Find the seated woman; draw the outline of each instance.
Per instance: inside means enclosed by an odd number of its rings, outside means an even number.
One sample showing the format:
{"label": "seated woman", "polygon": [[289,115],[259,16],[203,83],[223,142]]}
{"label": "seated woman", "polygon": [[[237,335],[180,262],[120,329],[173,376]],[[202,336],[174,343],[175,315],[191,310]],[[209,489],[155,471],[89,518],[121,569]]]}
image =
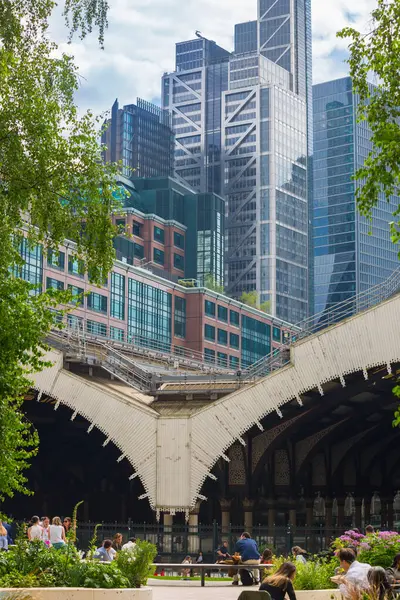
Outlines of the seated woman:
{"label": "seated woman", "polygon": [[264,579],[260,587],[260,591],[267,591],[273,600],[284,600],[287,595],[290,600],[296,600],[296,597],[292,583],[295,577],[296,571],[296,567],[293,563],[285,562],[281,566],[276,573]]}
{"label": "seated woman", "polygon": [[395,586],[395,589],[400,588],[400,553],[394,557],[393,563],[391,567],[386,570],[387,577],[388,575],[389,583],[394,586]]}
{"label": "seated woman", "polygon": [[386,574],[385,570],[381,567],[372,567],[368,572],[368,582],[370,587],[371,597],[377,600],[386,600],[392,598],[392,589]]}

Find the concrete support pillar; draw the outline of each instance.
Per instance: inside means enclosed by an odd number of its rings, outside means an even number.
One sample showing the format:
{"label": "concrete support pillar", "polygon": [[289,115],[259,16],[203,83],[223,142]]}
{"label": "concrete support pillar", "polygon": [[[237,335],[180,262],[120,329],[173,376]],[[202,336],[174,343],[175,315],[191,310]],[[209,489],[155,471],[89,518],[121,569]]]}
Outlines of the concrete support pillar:
{"label": "concrete support pillar", "polygon": [[337,498],[338,514],[338,527],[340,531],[344,528],[345,516],[345,499],[343,498]]}
{"label": "concrete support pillar", "polygon": [[326,522],[325,531],[325,539],[326,547],[328,548],[330,544],[330,539],[333,535],[333,502],[331,498],[325,498],[325,524]]}
{"label": "concrete support pillar", "polygon": [[368,495],[364,498],[364,523],[366,527],[370,524],[371,516],[371,497],[372,496]]}
{"label": "concrete support pillar", "polygon": [[220,499],[221,513],[221,519],[222,535],[227,535],[230,531],[230,524],[231,522],[230,511],[232,500],[230,499]]}
{"label": "concrete support pillar", "polygon": [[361,530],[362,526],[362,498],[356,497],[355,500],[355,527]]}
{"label": "concrete support pillar", "polygon": [[268,507],[268,532],[269,536],[273,536],[273,530],[275,526],[275,508],[273,505]]}
{"label": "concrete support pillar", "polygon": [[314,503],[312,499],[307,499],[306,502],[306,524],[308,527],[312,527],[314,522],[313,510],[314,508]]}
{"label": "concrete support pillar", "polygon": [[388,496],[387,501],[387,526],[389,531],[392,531],[394,526],[394,515],[393,498]]}
{"label": "concrete support pillar", "polygon": [[293,508],[289,510],[289,522],[292,528],[297,526],[297,513],[296,509]]}
{"label": "concrete support pillar", "polygon": [[197,502],[195,506],[191,511],[189,515],[189,524],[188,522],[189,529],[188,550],[189,554],[199,553],[199,537],[198,533],[199,518],[200,502]]}
{"label": "concrete support pillar", "polygon": [[244,526],[245,530],[251,533],[253,525],[253,515],[254,501],[247,499],[246,498],[243,502],[244,516]]}
{"label": "concrete support pillar", "polygon": [[164,531],[162,548],[164,553],[172,553],[172,533],[173,519],[173,515],[164,513],[163,517]]}

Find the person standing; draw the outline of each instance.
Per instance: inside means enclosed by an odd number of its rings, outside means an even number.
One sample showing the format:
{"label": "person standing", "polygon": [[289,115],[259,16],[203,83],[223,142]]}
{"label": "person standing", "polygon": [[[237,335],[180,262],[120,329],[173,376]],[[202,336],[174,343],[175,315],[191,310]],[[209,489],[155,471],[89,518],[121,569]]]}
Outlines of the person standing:
{"label": "person standing", "polygon": [[50,539],[50,521],[49,517],[45,516],[41,518],[42,526],[42,539],[44,543],[48,546],[52,545],[51,544]]}
{"label": "person standing", "polygon": [[8,542],[7,531],[2,522],[1,520],[0,523],[0,550],[8,550]]}
{"label": "person standing", "polygon": [[42,540],[42,528],[39,524],[40,520],[38,516],[33,516],[31,519],[31,524],[27,532],[29,541],[40,540]]}
{"label": "person standing", "polygon": [[50,526],[50,540],[51,544],[54,548],[59,549],[63,547],[66,543],[65,529],[62,524],[60,517],[57,516],[52,519],[52,523]]}
{"label": "person standing", "polygon": [[[257,543],[253,540],[248,532],[244,532],[240,537],[235,546],[235,553],[240,554],[241,558],[240,564],[247,565],[260,565],[260,554],[258,550]],[[253,576],[255,583],[259,583],[259,573],[258,569],[253,571]],[[232,585],[239,585],[239,573],[236,573],[233,579]]]}

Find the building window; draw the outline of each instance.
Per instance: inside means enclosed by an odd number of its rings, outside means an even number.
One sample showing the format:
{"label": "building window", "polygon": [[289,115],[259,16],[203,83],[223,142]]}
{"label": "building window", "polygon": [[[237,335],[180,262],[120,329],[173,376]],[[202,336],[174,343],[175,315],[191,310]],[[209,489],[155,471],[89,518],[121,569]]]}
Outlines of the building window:
{"label": "building window", "polygon": [[65,267],[65,253],[60,251],[58,252],[51,249],[48,249],[47,254],[47,262],[48,266],[64,271]]}
{"label": "building window", "polygon": [[23,261],[23,265],[15,270],[21,278],[35,286],[30,292],[31,295],[36,295],[42,292],[43,270],[43,260],[42,247],[39,245],[31,246],[25,237],[20,238],[19,249],[20,255]]}
{"label": "building window", "polygon": [[228,341],[228,334],[226,330],[218,329],[218,343],[222,344],[223,345],[227,345]]}
{"label": "building window", "polygon": [[207,325],[206,323],[204,332],[205,338],[205,339],[213,341],[215,341],[215,327],[208,324]]}
{"label": "building window", "polygon": [[242,335],[241,350],[242,358],[241,362],[243,367],[248,367],[271,353],[271,326],[267,324],[247,316],[242,316]]}
{"label": "building window", "polygon": [[76,306],[78,306],[83,305],[84,301],[83,299],[84,289],[70,284],[68,284],[68,288],[71,292],[72,294],[72,298],[70,302]]}
{"label": "building window", "polygon": [[125,320],[125,276],[118,273],[112,272],[111,277],[111,295],[110,316],[116,319]]}
{"label": "building window", "polygon": [[93,335],[105,337],[107,336],[107,327],[105,324],[90,320],[88,320],[87,323],[87,332]]}
{"label": "building window", "polygon": [[132,232],[134,236],[142,237],[141,230],[142,224],[136,221],[133,221],[132,226]]}
{"label": "building window", "polygon": [[154,240],[163,244],[164,244],[165,240],[165,230],[157,226],[154,226]]}
{"label": "building window", "polygon": [[218,308],[218,319],[221,321],[227,322],[228,320],[228,309],[225,307],[219,305]]}
{"label": "building window", "polygon": [[230,310],[230,324],[235,326],[239,327],[240,319],[240,317],[239,312],[232,310]]}
{"label": "building window", "polygon": [[208,300],[205,300],[205,314],[208,316],[215,317],[216,311],[216,307],[215,303]]}
{"label": "building window", "polygon": [[217,363],[219,366],[226,367],[228,366],[228,355],[224,353],[218,352],[217,355]]}
{"label": "building window", "polygon": [[184,257],[181,255],[174,253],[174,267],[180,270],[184,271]]}
{"label": "building window", "polygon": [[74,315],[68,314],[67,317],[67,326],[75,331],[83,331],[83,319]]}
{"label": "building window", "polygon": [[174,232],[174,246],[181,249],[184,249],[185,241],[185,239],[183,235],[176,232]]}
{"label": "building window", "polygon": [[53,278],[47,277],[46,280],[46,289],[64,290],[64,282]]}
{"label": "building window", "polygon": [[235,369],[239,368],[240,363],[239,362],[239,357],[229,355],[229,364],[231,368]]}
{"label": "building window", "polygon": [[153,258],[154,262],[163,266],[164,266],[164,251],[154,248],[153,253]]}
{"label": "building window", "polygon": [[160,289],[129,278],[128,281],[128,340],[133,343],[147,347],[169,351],[171,347],[172,327],[172,295]]}
{"label": "building window", "polygon": [[273,340],[277,342],[281,342],[281,329],[278,327],[273,327]]}
{"label": "building window", "polygon": [[186,299],[175,296],[175,300],[174,321],[174,333],[176,337],[185,338],[186,334]]}
{"label": "building window", "polygon": [[207,348],[205,348],[204,351],[204,356],[205,362],[215,364],[215,351]]}
{"label": "building window", "polygon": [[84,262],[80,259],[74,259],[71,255],[68,259],[68,272],[73,275],[81,277],[84,277]]}
{"label": "building window", "polygon": [[135,243],[133,244],[134,248],[134,257],[136,258],[143,259],[144,257],[144,246],[143,246],[139,244]]}
{"label": "building window", "polygon": [[232,348],[239,349],[239,345],[240,339],[238,334],[230,333],[230,345]]}
{"label": "building window", "polygon": [[125,333],[123,329],[112,326],[110,328],[110,335],[111,339],[118,341],[123,342],[125,337]]}
{"label": "building window", "polygon": [[118,229],[119,232],[121,233],[125,232],[126,224],[126,223],[125,219],[116,219],[116,225]]}
{"label": "building window", "polygon": [[87,308],[93,311],[100,312],[107,315],[107,296],[102,295],[91,291],[87,299]]}

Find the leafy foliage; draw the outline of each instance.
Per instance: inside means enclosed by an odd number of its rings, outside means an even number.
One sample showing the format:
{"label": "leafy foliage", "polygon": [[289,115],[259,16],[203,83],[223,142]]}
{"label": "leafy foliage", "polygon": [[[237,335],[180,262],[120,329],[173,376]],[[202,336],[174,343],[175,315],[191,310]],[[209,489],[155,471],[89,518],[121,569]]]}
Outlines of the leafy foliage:
{"label": "leafy foliage", "polygon": [[249,292],[243,292],[241,298],[240,296],[240,301],[245,304],[251,307],[256,308],[264,312],[268,313],[271,309],[271,304],[269,300],[260,304],[259,297],[258,293],[254,290]]}
{"label": "leafy foliage", "polygon": [[146,584],[148,577],[153,574],[154,570],[151,566],[155,559],[157,552],[156,546],[146,541],[138,541],[134,549],[119,552],[116,558],[115,563],[123,574],[128,578],[130,587],[139,587]]}
{"label": "leafy foliage", "polygon": [[[17,277],[25,269],[16,250],[16,232],[24,232],[32,249],[37,243],[55,250],[68,237],[76,242],[76,252],[95,283],[101,283],[110,269],[114,255],[112,240],[115,231],[109,215],[121,205],[114,194],[117,165],[103,165],[98,140],[100,121],[89,112],[80,117],[74,102],[74,94],[78,86],[78,72],[71,57],[61,53],[55,44],[49,41],[48,23],[55,4],[52,0],[19,0],[0,3],[0,341],[0,435],[2,442],[0,461],[0,500],[17,492],[27,492],[24,472],[37,449],[38,436],[22,416],[21,402],[30,385],[29,375],[45,367],[43,339],[56,322],[52,310],[64,297],[53,292],[42,293]],[[98,26],[101,41],[106,23],[107,3],[103,0],[65,0],[65,17],[70,20],[70,34],[80,31],[81,37]]]}
{"label": "leafy foliage", "polygon": [[[371,129],[373,150],[369,155],[363,167],[356,173],[356,177],[362,184],[357,191],[357,202],[360,213],[371,219],[373,208],[378,204],[379,194],[382,190],[388,201],[397,190],[400,183],[400,82],[398,74],[400,69],[400,56],[398,50],[400,35],[400,0],[377,0],[377,7],[372,13],[370,31],[362,33],[349,26],[338,33],[338,37],[350,39],[350,53],[349,64],[355,90],[360,97],[360,119],[366,121]],[[400,243],[400,205],[394,212],[394,221],[390,224],[393,243]],[[372,72],[377,83],[374,91],[367,82]]]}
{"label": "leafy foliage", "polygon": [[[339,560],[335,557],[322,558],[315,557],[305,563],[295,562],[296,568],[296,575],[293,586],[297,590],[307,590],[332,589],[332,584],[331,577],[334,576],[335,570],[339,565]],[[276,571],[285,562],[291,558],[281,556],[274,557],[273,561]]]}
{"label": "leafy foliage", "polygon": [[352,546],[358,548],[358,552],[359,560],[374,566],[381,566],[387,569],[392,563],[394,558],[400,551],[400,534],[396,532],[384,531],[366,535],[360,534],[350,530],[335,540],[332,546],[336,549]]}
{"label": "leafy foliage", "polygon": [[214,276],[210,273],[205,276],[204,283],[204,287],[205,287],[210,290],[223,294],[224,292],[224,286],[217,283],[217,282]]}

